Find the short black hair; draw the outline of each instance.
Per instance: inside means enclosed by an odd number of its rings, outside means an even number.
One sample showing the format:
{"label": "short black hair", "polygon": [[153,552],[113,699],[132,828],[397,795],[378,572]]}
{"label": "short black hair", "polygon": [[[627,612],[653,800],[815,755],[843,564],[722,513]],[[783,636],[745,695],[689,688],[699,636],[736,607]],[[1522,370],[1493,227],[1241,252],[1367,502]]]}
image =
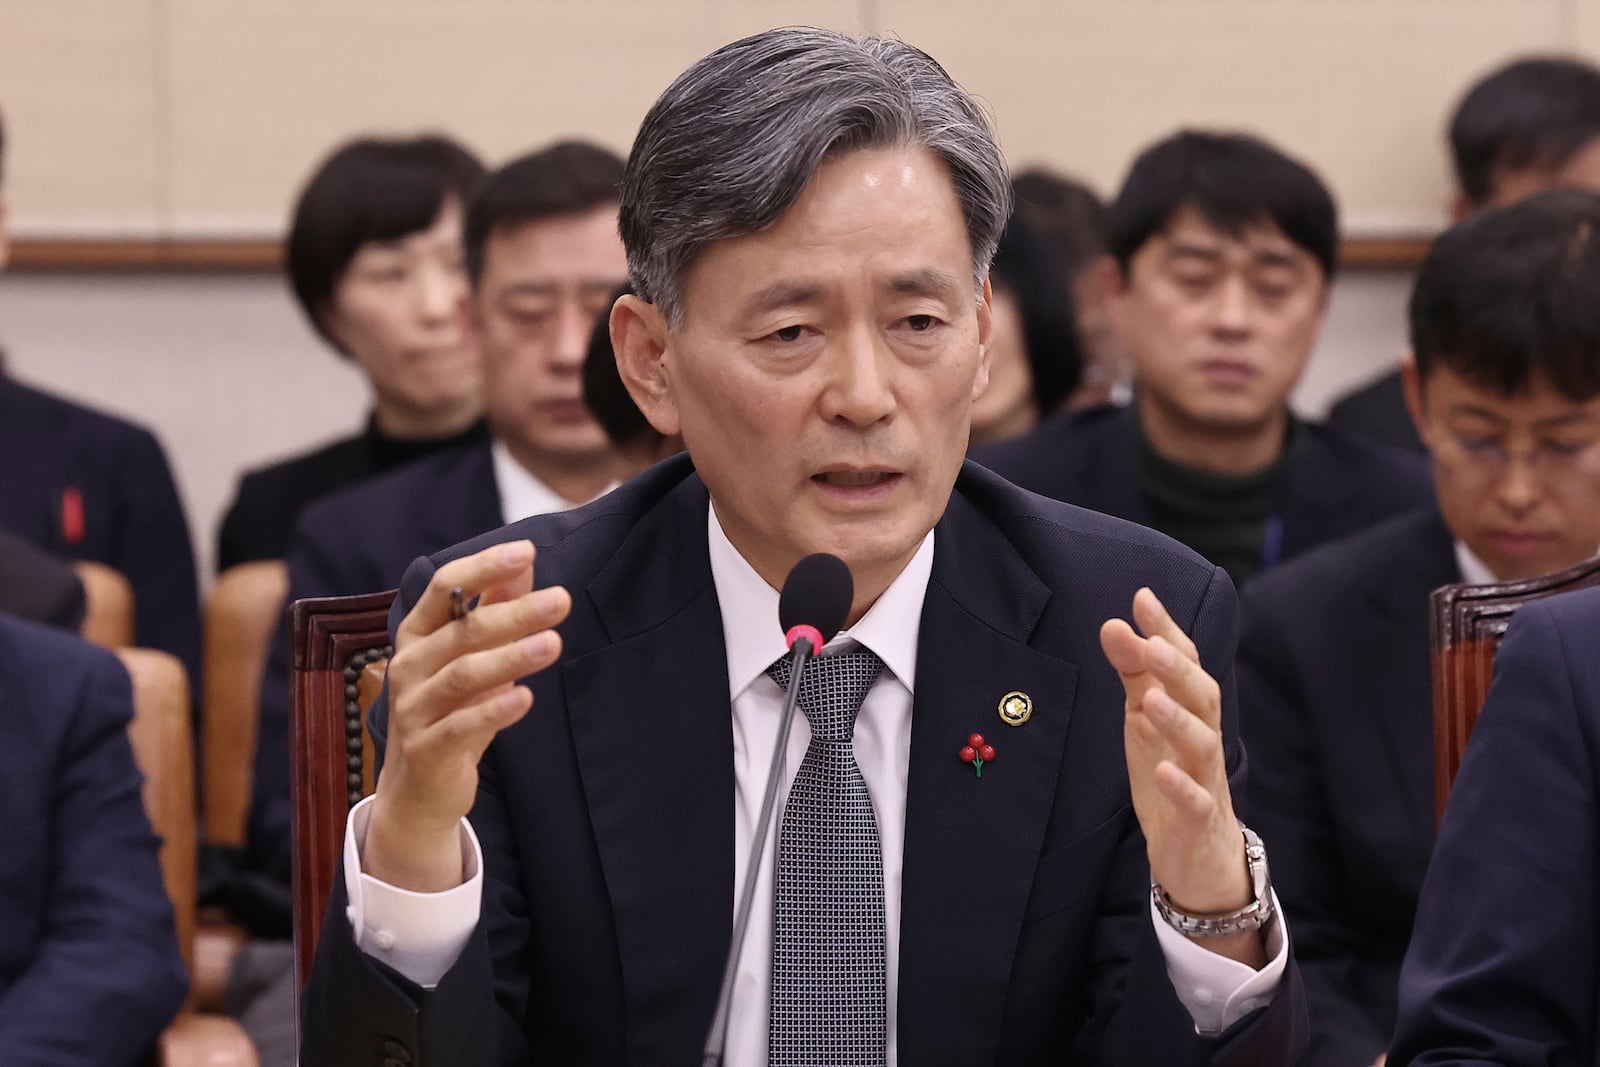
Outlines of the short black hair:
{"label": "short black hair", "polygon": [[1146,149],[1135,160],[1109,212],[1109,249],[1125,275],[1135,254],[1152,237],[1162,232],[1181,209],[1192,208],[1213,226],[1231,235],[1268,220],[1317,261],[1325,277],[1331,279],[1337,267],[1339,233],[1337,209],[1330,191],[1312,170],[1256,137],[1244,134],[1184,130]]}
{"label": "short black hair", "polygon": [[[660,440],[661,434],[651,425],[633,400],[620,376],[609,332],[609,314],[601,314],[591,334],[582,369],[582,389],[584,402],[611,441],[618,446]],[[607,304],[607,311],[621,296],[631,293],[631,287],[624,285],[613,293]]]}
{"label": "short black hair", "polygon": [[1003,231],[989,272],[992,284],[1009,292],[1016,300],[1021,321],[1024,346],[1032,377],[1034,405],[1040,417],[1049,416],[1080,383],[1083,359],[1071,305],[1069,285],[1044,240],[1015,212]]}
{"label": "short black hair", "polygon": [[1016,212],[1053,252],[1059,268],[1070,282],[1108,250],[1107,210],[1101,198],[1084,183],[1040,167],[1032,167],[1014,176],[1012,182]]}
{"label": "short black hair", "polygon": [[1600,196],[1577,190],[1551,190],[1512,205],[1475,214],[1446,232],[1434,243],[1419,270],[1409,305],[1410,341],[1419,374],[1424,381],[1437,366],[1446,366],[1467,380],[1508,397],[1524,391],[1540,379],[1568,398],[1582,403],[1600,394],[1600,241]]}
{"label": "short black hair", "polygon": [[624,160],[616,153],[592,143],[567,140],[517,158],[492,172],[468,208],[465,227],[465,252],[469,275],[475,285],[481,277],[488,240],[497,228],[518,225],[543,218],[581,213],[619,200],[619,187],[624,171]]}
{"label": "short black hair", "polygon": [[1489,201],[1498,180],[1508,172],[1558,168],[1600,134],[1600,68],[1574,58],[1548,56],[1523,58],[1489,73],[1468,89],[1451,118],[1448,134],[1457,179],[1463,194],[1477,206]]}
{"label": "short black hair", "polygon": [[408,138],[360,138],[341,145],[320,164],[299,195],[286,244],[286,272],[296,298],[315,328],[337,348],[339,343],[326,330],[321,319],[345,271],[361,246],[374,241],[391,241],[427,229],[438,216],[448,197],[455,197],[464,207],[487,172],[479,160],[458,142],[439,134]]}

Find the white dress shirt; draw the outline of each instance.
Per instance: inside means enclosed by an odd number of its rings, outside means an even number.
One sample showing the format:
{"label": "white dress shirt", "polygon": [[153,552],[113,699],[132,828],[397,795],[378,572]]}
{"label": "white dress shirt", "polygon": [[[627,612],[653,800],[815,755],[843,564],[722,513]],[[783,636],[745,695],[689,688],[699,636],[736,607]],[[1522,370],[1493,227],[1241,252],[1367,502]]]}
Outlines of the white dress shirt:
{"label": "white dress shirt", "polygon": [[[887,965],[888,1066],[896,1065],[896,1025],[902,861],[914,683],[922,608],[933,560],[934,538],[930,532],[909,564],[859,622],[828,643],[825,653],[864,645],[884,660],[885,668],[866,696],[857,719],[854,748],[877,818],[884,867]],[[779,596],[731,545],[711,508],[708,517],[710,565],[723,619],[733,725],[735,785],[734,881],[727,888],[731,913],[742,883],[782,711],[783,691],[763,672],[787,650],[776,622]],[[463,819],[464,885],[440,894],[420,894],[394,888],[360,872],[359,861],[371,798],[352,811],[344,844],[348,914],[357,945],[425,988],[434,986],[459,955],[478,920],[481,903],[481,851],[469,824]],[[1201,948],[1161,920],[1152,903],[1151,915],[1175,990],[1201,1033],[1214,1034],[1271,1000],[1280,983],[1289,953],[1282,921],[1275,918],[1267,933],[1268,966],[1259,971]],[[764,1067],[767,1060],[767,1024],[773,908],[772,874],[778,835],[774,830],[762,857],[748,933],[739,958],[729,1018],[727,1063]],[[810,740],[809,723],[799,714],[790,735],[780,791],[780,808]]]}
{"label": "white dress shirt", "polygon": [[[587,501],[568,501],[520,464],[498,438],[491,443],[492,472],[499,498],[503,524],[508,524],[536,515],[566,511]],[[598,498],[617,486],[617,482],[612,482],[594,496]]]}

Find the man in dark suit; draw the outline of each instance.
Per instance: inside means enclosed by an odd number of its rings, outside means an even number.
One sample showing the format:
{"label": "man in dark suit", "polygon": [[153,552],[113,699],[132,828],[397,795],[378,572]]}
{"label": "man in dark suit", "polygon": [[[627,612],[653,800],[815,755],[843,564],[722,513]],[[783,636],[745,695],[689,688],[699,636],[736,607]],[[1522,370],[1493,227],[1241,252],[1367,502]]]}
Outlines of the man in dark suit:
{"label": "man in dark suit", "polygon": [[[1577,58],[1545,56],[1520,59],[1497,69],[1478,81],[1461,100],[1450,123],[1449,140],[1459,190],[1451,212],[1457,221],[1484,207],[1504,206],[1548,188],[1577,188],[1600,192],[1600,69]],[[1388,444],[1420,451],[1424,448],[1406,408],[1400,370],[1396,370],[1338,399],[1328,412],[1329,425]]]}
{"label": "man in dark suit", "polygon": [[[624,164],[613,152],[587,143],[563,142],[512,161],[490,175],[467,210],[465,242],[472,308],[485,366],[487,438],[475,444],[440,452],[312,503],[303,513],[288,548],[289,599],[376,591],[396,586],[410,561],[513,521],[586,502],[615,485],[621,470],[619,453],[582,403],[581,370],[591,331],[626,275],[626,259],[616,231],[617,189]],[[286,938],[290,919],[288,727],[288,634],[276,635],[263,679],[245,873],[234,881],[235,903],[261,938]],[[286,944],[276,951],[275,989],[259,998],[266,1010],[243,1010],[240,1018],[262,1049],[265,1063],[292,1062],[291,1012],[293,981]],[[265,963],[272,950],[257,945],[251,952]]]}
{"label": "man in dark suit", "polygon": [[1452,789],[1417,913],[1416,930],[1401,973],[1399,1020],[1390,1062],[1395,1067],[1495,1064],[1510,1067],[1600,1064],[1600,817],[1600,657],[1595,656],[1595,635],[1600,632],[1600,590],[1589,589],[1527,604],[1517,611],[1496,659],[1493,684]]}
{"label": "man in dark suit", "polygon": [[[155,437],[141,426],[20,383],[8,374],[0,354],[0,469],[5,472],[0,498],[0,525],[60,559],[100,562],[118,570],[132,584],[135,601],[135,641],[179,657],[198,692],[200,644],[198,591],[189,529],[166,457]],[[4,212],[0,209],[0,270],[9,258],[9,245]],[[4,132],[0,128],[0,170],[4,160]]]}
{"label": "man in dark suit", "polygon": [[60,558],[104,563],[128,578],[134,594],[134,637],[138,644],[172,653],[182,661],[194,685],[199,679],[200,636],[196,572],[187,522],[164,452],[152,433],[138,425],[20,383],[0,370],[0,466],[6,471],[4,492],[0,492],[0,525]]}
{"label": "man in dark suit", "polygon": [[6,826],[0,879],[0,1058],[8,1064],[49,1064],[53,1067],[107,1067],[140,1064],[185,997],[187,982],[158,861],[159,843],[141,806],[140,780],[126,732],[133,713],[128,675],[112,655],[52,629],[0,615],[0,818]]}
{"label": "man in dark suit", "polygon": [[1312,1011],[1313,1063],[1330,1067],[1365,1067],[1385,1049],[1394,1025],[1396,983],[1434,839],[1434,808],[1428,612],[1430,591],[1449,582],[1526,579],[1572,566],[1600,550],[1600,354],[1588,339],[1600,335],[1600,197],[1571,192],[1547,194],[1472,218],[1441,238],[1420,270],[1411,304],[1412,357],[1407,364],[1408,397],[1433,460],[1437,505],[1327,546],[1268,574],[1246,591],[1239,668],[1243,734],[1252,758],[1252,786],[1246,811],[1274,848],[1275,870],[1295,931]]}
{"label": "man in dark suit", "polygon": [[1150,148],[1136,160],[1111,210],[1107,283],[1112,309],[1131,360],[1135,389],[1132,405],[1054,416],[1027,436],[972,453],[975,459],[1026,489],[1162,530],[1227,570],[1236,585],[1315,545],[1394,516],[1426,501],[1426,471],[1416,458],[1368,444],[1294,417],[1288,403],[1323,323],[1337,252],[1337,219],[1333,199],[1313,172],[1260,141],[1240,135],[1182,132]]}
{"label": "man in dark suit", "polygon": [[[811,668],[839,685],[807,693],[788,751],[783,823],[754,868],[756,906],[733,971],[726,1054],[735,1063],[1293,1063],[1303,1040],[1299,993],[1258,847],[1233,818],[1229,772],[1242,772],[1229,678],[1233,599],[1226,575],[1157,533],[1030,496],[962,460],[972,402],[986,384],[991,305],[985,269],[1011,205],[1004,163],[980,109],[928,56],[900,42],[792,28],[748,37],[701,60],[669,87],[643,121],[622,188],[622,225],[635,291],[612,309],[611,330],[623,381],[658,432],[683,435],[688,450],[586,508],[518,523],[414,564],[403,583],[387,690],[372,723],[386,755],[375,796],[351,813],[344,877],[328,915],[305,1005],[304,1065],[347,1062],[373,1048],[414,1063],[691,1063],[706,1039],[783,694],[767,665],[788,662],[775,617],[778,583],[813,550],[839,554],[856,579],[846,630]],[[797,863],[803,849],[839,849],[836,862]],[[967,743],[987,754],[981,777],[959,755]],[[452,612],[453,590],[480,600],[472,613]],[[1132,606],[1143,637],[1118,617]]]}

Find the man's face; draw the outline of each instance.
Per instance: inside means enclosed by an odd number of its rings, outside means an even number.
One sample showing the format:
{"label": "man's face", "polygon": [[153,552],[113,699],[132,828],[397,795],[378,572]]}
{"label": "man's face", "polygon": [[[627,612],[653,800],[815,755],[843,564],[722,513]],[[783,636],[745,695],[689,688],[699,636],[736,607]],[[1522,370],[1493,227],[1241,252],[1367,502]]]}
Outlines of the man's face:
{"label": "man's face", "polygon": [[617,207],[609,204],[580,214],[550,217],[495,229],[488,239],[474,304],[487,373],[487,412],[492,432],[536,475],[555,467],[601,461],[611,454],[610,441],[582,401],[581,369],[590,333],[608,308],[612,294],[626,279],[626,258],[617,230]]}
{"label": "man's face", "polygon": [[716,242],[703,250],[683,277],[683,324],[669,331],[650,306],[625,299],[611,320],[625,375],[642,409],[661,433],[681,433],[731,541],[769,583],[779,587],[793,563],[810,552],[831,551],[851,565],[859,592],[882,589],[898,574],[945,509],[966,449],[972,404],[987,382],[988,299],[975,293],[969,238],[948,170],[934,154],[917,148],[851,152],[822,164],[795,205],[776,223],[757,233]]}
{"label": "man's face", "polygon": [[478,350],[468,332],[465,314],[467,283],[463,264],[461,207],[451,197],[428,228],[392,241],[375,241],[360,245],[335,287],[332,299],[321,318],[326,329],[369,377],[382,412],[398,425],[424,428],[435,418],[453,416],[464,408],[477,409],[484,380]]}
{"label": "man's face", "polygon": [[1425,381],[1419,381],[1414,362],[1405,367],[1406,395],[1423,440],[1432,455],[1436,492],[1443,516],[1453,535],[1465,543],[1501,580],[1524,579],[1563,570],[1595,555],[1600,546],[1600,397],[1581,403],[1567,398],[1539,379],[1525,392],[1509,398],[1468,381],[1445,366],[1436,366]]}
{"label": "man's face", "polygon": [[1111,307],[1128,352],[1141,401],[1154,403],[1190,425],[1221,430],[1251,430],[1279,417],[1304,367],[1323,322],[1328,284],[1316,260],[1268,221],[1247,228],[1235,238],[1221,231],[1192,209],[1183,208],[1133,255],[1126,277],[1114,270],[1108,271]]}

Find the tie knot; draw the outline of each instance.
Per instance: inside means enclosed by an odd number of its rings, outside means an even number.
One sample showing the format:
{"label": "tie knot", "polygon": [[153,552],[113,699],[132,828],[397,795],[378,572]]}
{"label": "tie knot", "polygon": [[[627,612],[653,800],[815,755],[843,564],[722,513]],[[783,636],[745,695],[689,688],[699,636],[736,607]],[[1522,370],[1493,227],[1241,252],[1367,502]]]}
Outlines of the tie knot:
{"label": "tie knot", "polygon": [[[808,661],[802,675],[797,704],[806,715],[814,737],[826,742],[851,742],[857,714],[866,695],[884,666],[883,661],[869,649],[859,646],[847,652],[820,656]],[[782,688],[787,689],[791,674],[791,656],[785,655],[773,663],[765,672]]]}

